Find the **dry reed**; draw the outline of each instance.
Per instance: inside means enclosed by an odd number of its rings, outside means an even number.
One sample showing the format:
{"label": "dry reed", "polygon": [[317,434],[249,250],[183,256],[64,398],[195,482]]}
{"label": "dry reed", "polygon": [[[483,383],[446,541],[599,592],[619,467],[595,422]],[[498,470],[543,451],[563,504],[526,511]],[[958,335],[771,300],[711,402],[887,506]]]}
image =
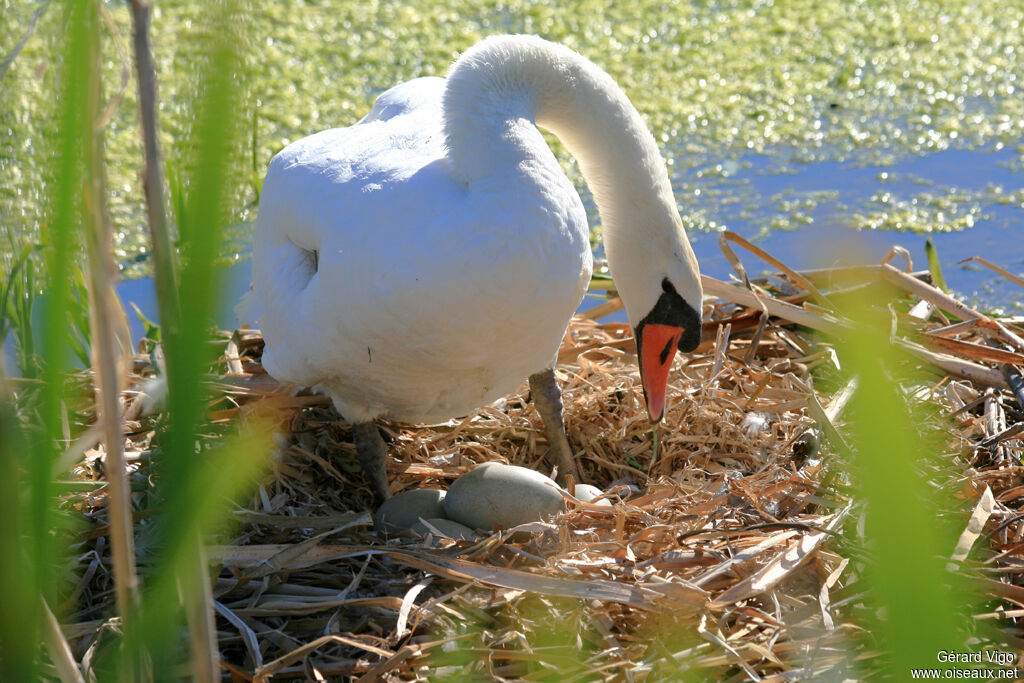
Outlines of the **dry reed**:
{"label": "dry reed", "polygon": [[[345,425],[324,397],[276,384],[261,368],[262,337],[250,328],[223,335],[225,356],[209,377],[220,397],[208,408],[214,427],[272,406],[283,434],[273,466],[250,501],[238,501],[234,530],[210,551],[219,573],[212,590],[222,664],[231,680],[395,680],[464,677],[576,680],[657,679],[684,664],[737,680],[808,680],[869,672],[876,652],[858,633],[858,616],[865,608],[857,554],[841,536],[857,506],[837,464],[844,456],[842,410],[855,388],[835,369],[840,360],[828,338],[807,331],[843,329],[842,305],[849,290],[875,290],[912,311],[893,315],[894,341],[909,352],[904,362],[928,367],[934,381],[905,388],[911,401],[940,406],[946,417],[929,426],[946,434],[947,451],[936,455],[959,471],[959,480],[934,482],[952,512],[968,502],[973,511],[949,560],[955,570],[972,576],[995,605],[975,620],[999,620],[1006,643],[1024,646],[1024,516],[1018,511],[1024,496],[1019,368],[1022,319],[986,317],[913,275],[886,265],[777,276],[745,286],[711,281],[702,347],[675,366],[656,460],[628,325],[577,318],[568,326],[556,371],[563,387],[568,434],[586,480],[606,488],[615,505],[570,504],[561,516],[484,536],[474,543],[448,541],[433,549],[411,534],[384,537],[372,528],[372,493],[363,478]],[[446,486],[477,463],[495,460],[544,470],[544,432],[523,388],[463,419],[432,426],[384,424],[391,455],[388,467],[393,491]],[[110,566],[107,491],[101,487],[68,494],[65,501],[91,523],[80,537],[82,579],[67,606],[73,621],[63,627],[77,659],[88,661],[109,626]],[[136,488],[145,488],[152,440],[160,417],[131,414],[127,471]],[[75,478],[100,481],[101,446],[87,449]],[[148,352],[136,358],[136,388],[152,371]],[[966,322],[952,326],[944,311]]]}

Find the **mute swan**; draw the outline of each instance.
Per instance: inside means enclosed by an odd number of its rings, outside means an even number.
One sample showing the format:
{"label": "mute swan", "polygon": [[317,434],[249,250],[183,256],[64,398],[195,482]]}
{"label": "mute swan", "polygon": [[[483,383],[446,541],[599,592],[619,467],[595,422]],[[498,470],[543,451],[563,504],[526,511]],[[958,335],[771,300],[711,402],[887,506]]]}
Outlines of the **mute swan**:
{"label": "mute swan", "polygon": [[697,261],[682,227],[664,163],[652,135],[624,93],[604,71],[569,48],[530,36],[502,36],[485,39],[458,58],[446,78],[421,78],[395,86],[378,97],[368,116],[352,126],[321,132],[292,143],[272,159],[263,187],[256,229],[249,315],[259,319],[265,340],[264,367],[276,379],[325,391],[352,428],[358,457],[379,495],[388,497],[385,446],[373,421],[379,417],[414,423],[440,421],[468,413],[515,389],[526,376],[549,437],[549,455],[563,475],[577,471],[563,428],[561,395],[552,370],[568,320],[582,301],[593,267],[584,205],[536,127],[552,130],[576,157],[600,211],[609,266],[635,332],[642,384],[652,423],[664,415],[667,375],[677,348],[692,351],[700,341],[702,292]]}

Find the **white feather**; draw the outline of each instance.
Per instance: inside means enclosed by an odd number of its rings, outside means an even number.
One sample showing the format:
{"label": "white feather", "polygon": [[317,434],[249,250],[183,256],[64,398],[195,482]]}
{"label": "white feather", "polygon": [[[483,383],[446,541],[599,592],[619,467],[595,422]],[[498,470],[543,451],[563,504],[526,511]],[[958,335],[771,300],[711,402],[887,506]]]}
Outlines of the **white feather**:
{"label": "white feather", "polygon": [[277,380],[324,389],[347,420],[359,422],[382,416],[409,422],[438,421],[469,412],[515,389],[528,375],[551,366],[568,320],[581,301],[593,265],[583,204],[536,128],[536,120],[560,136],[579,159],[602,213],[611,267],[634,324],[656,303],[662,278],[671,274],[683,297],[700,309],[700,289],[695,260],[682,230],[663,163],[650,133],[622,91],[600,69],[567,48],[523,35],[484,40],[457,61],[447,79],[423,78],[401,84],[382,94],[367,117],[351,127],[321,132],[291,144],[273,159],[264,184],[256,227],[250,312],[258,313],[265,340],[264,365]]}

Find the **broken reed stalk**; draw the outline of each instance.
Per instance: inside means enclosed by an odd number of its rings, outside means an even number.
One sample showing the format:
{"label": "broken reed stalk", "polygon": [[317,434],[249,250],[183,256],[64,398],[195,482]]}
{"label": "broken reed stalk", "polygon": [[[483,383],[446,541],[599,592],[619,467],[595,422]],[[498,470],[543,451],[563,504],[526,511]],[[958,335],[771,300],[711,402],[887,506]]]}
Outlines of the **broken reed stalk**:
{"label": "broken reed stalk", "polygon": [[[178,339],[180,334],[180,319],[175,260],[166,212],[161,156],[158,137],[156,77],[149,37],[151,4],[145,0],[131,0],[134,35],[134,47],[145,163],[141,173],[146,197],[149,233],[154,259],[154,275],[162,339]],[[201,537],[195,534],[186,571],[188,576],[179,577],[179,593],[185,609],[190,639],[190,653],[193,678],[201,683],[211,683],[219,679],[219,661],[213,601]]]}
{"label": "broken reed stalk", "polygon": [[[108,510],[117,608],[123,619],[130,622],[137,606],[138,595],[130,491],[124,456],[124,441],[119,400],[120,390],[118,338],[117,327],[119,322],[126,326],[122,308],[120,321],[115,318],[118,307],[113,286],[115,268],[112,255],[112,242],[109,219],[105,207],[103,132],[101,128],[93,128],[86,149],[86,240],[88,260],[93,363],[96,376],[100,418],[104,430],[106,475],[109,483],[109,503]],[[101,115],[101,41],[100,25],[97,20],[92,27],[87,115],[92,127]]]}
{"label": "broken reed stalk", "polygon": [[844,324],[838,320],[768,296],[760,296],[745,288],[702,275],[701,279],[704,292],[713,296],[765,311],[769,314],[800,325],[838,336],[843,334]]}
{"label": "broken reed stalk", "polygon": [[43,636],[46,649],[62,683],[86,683],[58,621],[44,600],[41,599],[44,617]]}
{"label": "broken reed stalk", "polygon": [[939,308],[958,317],[962,320],[987,319],[984,315],[957,300],[939,289],[917,279],[910,274],[902,272],[889,264],[882,264],[880,271],[882,278],[891,284],[935,305]]}
{"label": "broken reed stalk", "polygon": [[788,278],[792,283],[808,292],[818,304],[833,311],[837,310],[834,304],[824,295],[805,277],[785,264],[785,263],[741,236],[729,230],[724,230],[721,235],[722,238],[736,243],[776,268]]}
{"label": "broken reed stalk", "polygon": [[901,347],[915,356],[954,376],[969,380],[982,386],[1010,389],[1010,386],[1003,374],[999,371],[985,366],[948,355],[932,352],[919,345],[899,338],[896,343]]}
{"label": "broken reed stalk", "polygon": [[958,261],[958,264],[974,261],[1001,275],[1019,286],[1024,287],[1024,278],[1014,274],[1007,270],[983,258],[976,256],[972,256]]}
{"label": "broken reed stalk", "polygon": [[174,253],[167,218],[161,155],[158,136],[156,78],[149,38],[151,4],[144,0],[131,0],[134,31],[134,46],[142,133],[144,145],[145,164],[141,172],[146,199],[149,231],[154,265],[154,279],[156,284],[159,315],[164,338],[177,332],[179,312]]}

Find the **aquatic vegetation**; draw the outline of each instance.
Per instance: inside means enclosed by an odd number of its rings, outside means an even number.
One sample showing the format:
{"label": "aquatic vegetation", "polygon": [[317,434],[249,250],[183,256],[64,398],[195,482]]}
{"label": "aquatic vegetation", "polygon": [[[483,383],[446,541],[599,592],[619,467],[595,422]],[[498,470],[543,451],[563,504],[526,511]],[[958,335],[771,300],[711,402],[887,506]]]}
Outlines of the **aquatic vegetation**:
{"label": "aquatic vegetation", "polygon": [[[393,83],[416,76],[443,74],[456,54],[484,35],[501,32],[535,33],[565,43],[597,60],[625,89],[649,121],[682,190],[695,182],[688,169],[708,163],[728,165],[750,154],[768,154],[781,161],[769,171],[785,174],[785,164],[851,160],[876,164],[947,149],[1015,145],[1024,131],[1024,7],[1017,3],[962,0],[899,3],[874,0],[772,3],[761,0],[704,3],[643,1],[609,4],[589,1],[568,4],[514,0],[368,3],[325,0],[307,3],[260,3],[247,6],[244,18],[254,42],[241,73],[249,81],[234,116],[252,133],[232,151],[232,228],[225,243],[226,258],[243,248],[263,169],[283,144],[318,129],[351,124],[367,111],[374,97]],[[53,127],[47,110],[58,68],[51,58],[59,35],[57,12],[46,12],[1,82],[4,94],[0,118],[0,219],[4,228],[35,236],[42,220],[37,208],[49,182],[40,152]],[[147,270],[134,87],[127,82],[129,21],[125,4],[107,7],[119,48],[108,52],[104,66],[105,90],[113,95],[107,131],[111,210],[119,241],[118,261],[131,275]],[[153,26],[161,99],[162,141],[172,165],[188,158],[192,75],[205,61],[203,3],[175,0],[156,5]],[[3,11],[11,27],[28,27],[36,5],[7,2]],[[743,196],[744,189],[702,177],[700,187],[721,189],[724,196]],[[15,29],[0,44],[9,52],[19,36]],[[691,221],[697,230],[714,229],[698,214]],[[782,206],[781,222],[792,223]],[[691,208],[684,191],[680,205]]]}
{"label": "aquatic vegetation", "polygon": [[924,192],[905,199],[900,198],[889,192],[876,193],[871,199],[877,207],[865,214],[856,212],[847,215],[848,224],[857,229],[883,229],[920,232],[924,233],[961,231],[973,227],[984,215],[974,194],[955,190],[943,193],[935,192]]}

